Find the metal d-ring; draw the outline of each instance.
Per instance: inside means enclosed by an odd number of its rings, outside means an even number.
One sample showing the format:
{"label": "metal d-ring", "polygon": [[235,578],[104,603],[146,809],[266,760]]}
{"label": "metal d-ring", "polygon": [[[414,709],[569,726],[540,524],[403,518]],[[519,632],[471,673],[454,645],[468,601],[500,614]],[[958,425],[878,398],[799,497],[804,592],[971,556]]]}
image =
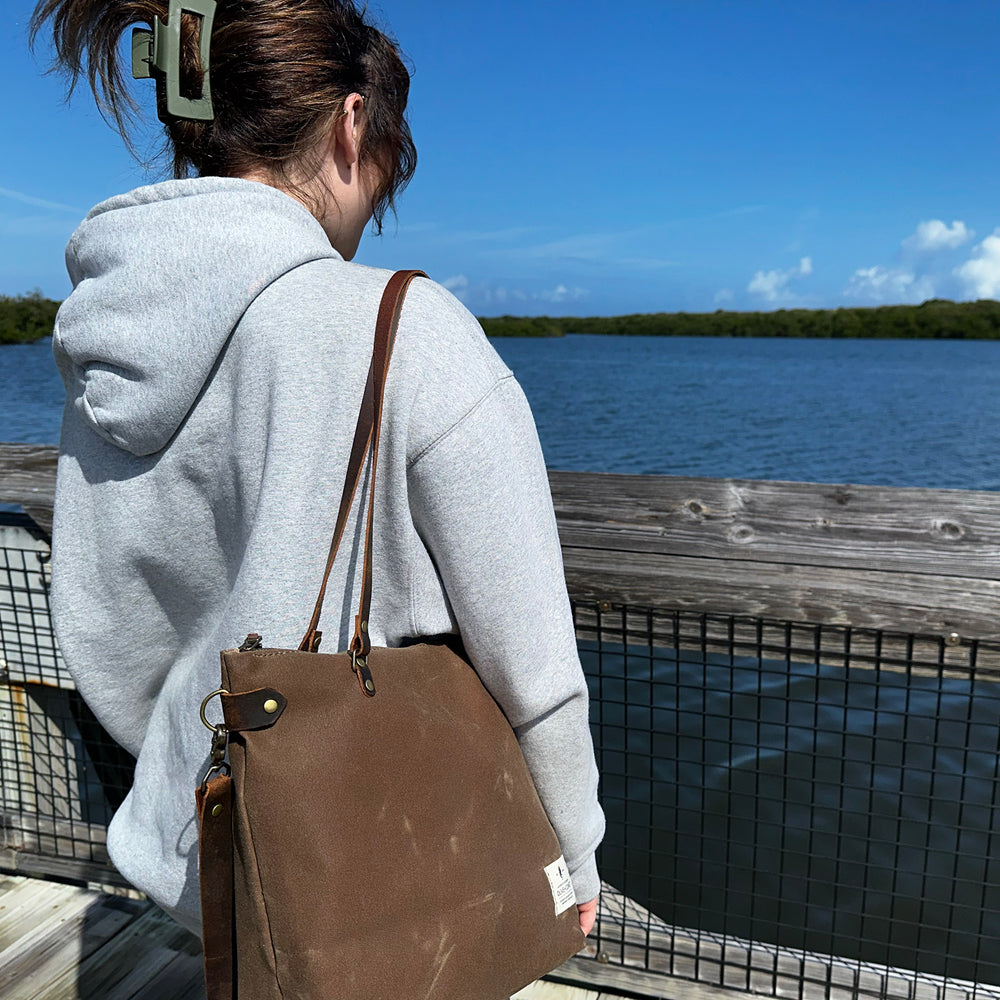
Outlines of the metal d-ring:
{"label": "metal d-ring", "polygon": [[209,701],[217,695],[229,694],[228,689],[220,688],[213,691],[205,697],[201,703],[200,710],[200,717],[203,724],[206,728],[214,732],[220,727],[214,725],[208,721],[206,713],[206,707]]}

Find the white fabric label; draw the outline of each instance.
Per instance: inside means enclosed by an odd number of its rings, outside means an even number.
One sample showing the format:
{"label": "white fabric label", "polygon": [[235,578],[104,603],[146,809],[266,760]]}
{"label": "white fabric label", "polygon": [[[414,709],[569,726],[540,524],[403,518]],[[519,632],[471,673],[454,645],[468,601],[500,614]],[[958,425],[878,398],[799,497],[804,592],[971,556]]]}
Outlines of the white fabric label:
{"label": "white fabric label", "polygon": [[557,916],[575,904],[576,900],[575,894],[566,863],[562,855],[557,860],[543,869],[549,881],[555,907],[555,912]]}

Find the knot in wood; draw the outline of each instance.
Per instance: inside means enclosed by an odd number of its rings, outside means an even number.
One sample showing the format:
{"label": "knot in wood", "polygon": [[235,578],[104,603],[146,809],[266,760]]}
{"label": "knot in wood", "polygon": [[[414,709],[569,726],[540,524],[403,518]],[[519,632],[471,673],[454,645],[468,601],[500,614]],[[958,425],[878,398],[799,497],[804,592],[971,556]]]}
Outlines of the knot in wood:
{"label": "knot in wood", "polygon": [[743,524],[735,524],[730,528],[729,535],[731,541],[745,544],[751,542],[755,537],[755,532],[749,525]]}
{"label": "knot in wood", "polygon": [[691,499],[686,501],[685,505],[690,512],[698,516],[702,515],[706,512],[706,508],[702,502],[696,499]]}
{"label": "knot in wood", "polygon": [[935,526],[937,533],[947,539],[952,540],[958,539],[964,536],[964,529],[958,524],[952,521],[936,521]]}

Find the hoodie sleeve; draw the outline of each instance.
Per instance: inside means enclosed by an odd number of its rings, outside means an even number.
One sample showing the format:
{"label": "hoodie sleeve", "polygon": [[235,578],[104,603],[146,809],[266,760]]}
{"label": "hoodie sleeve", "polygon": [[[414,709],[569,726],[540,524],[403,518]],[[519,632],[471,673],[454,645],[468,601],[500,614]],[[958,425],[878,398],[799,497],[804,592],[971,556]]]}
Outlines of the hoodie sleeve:
{"label": "hoodie sleeve", "polygon": [[526,399],[512,375],[507,374],[411,462],[408,477],[413,522],[437,566],[471,660],[485,684],[510,720],[568,863],[579,903],[594,899],[601,889],[593,854],[604,832],[604,817],[597,799],[598,776],[588,721],[588,693],[577,650],[554,515],[542,453]]}

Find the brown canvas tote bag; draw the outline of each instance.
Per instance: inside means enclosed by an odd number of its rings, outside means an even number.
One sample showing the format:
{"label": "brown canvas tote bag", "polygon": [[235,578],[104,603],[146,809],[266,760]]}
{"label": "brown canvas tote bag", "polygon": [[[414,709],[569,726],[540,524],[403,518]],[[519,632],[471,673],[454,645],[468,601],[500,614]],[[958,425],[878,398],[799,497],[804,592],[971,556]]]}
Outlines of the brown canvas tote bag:
{"label": "brown canvas tote bag", "polygon": [[[378,313],[374,351],[327,566],[312,619],[298,650],[265,649],[255,633],[238,649],[222,652],[222,686],[202,703],[202,719],[214,732],[211,770],[197,793],[206,978],[209,1000],[502,1000],[567,959],[585,945],[564,860],[508,721],[449,636],[398,648],[372,648],[368,639],[374,492],[382,401],[391,348],[406,288],[419,271],[394,273],[387,286]],[[319,654],[319,616],[329,574],[368,454],[371,458],[361,600],[351,647],[342,653]],[[212,727],[204,707],[215,694],[222,700],[224,723]]]}

